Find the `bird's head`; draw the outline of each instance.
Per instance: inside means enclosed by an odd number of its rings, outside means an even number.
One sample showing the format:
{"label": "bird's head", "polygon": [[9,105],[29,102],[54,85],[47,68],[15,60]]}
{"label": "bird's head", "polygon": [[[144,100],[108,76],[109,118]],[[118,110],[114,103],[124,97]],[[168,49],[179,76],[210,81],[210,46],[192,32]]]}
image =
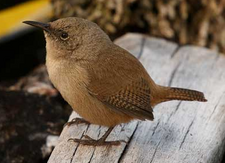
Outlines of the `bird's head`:
{"label": "bird's head", "polygon": [[67,58],[72,59],[70,58],[81,59],[87,59],[98,53],[96,52],[103,47],[105,42],[109,43],[111,42],[108,36],[94,23],[84,19],[80,18],[72,17],[64,18],[52,22],[46,23],[37,22],[33,21],[24,21],[23,23],[36,27],[43,29],[47,43],[46,47],[47,51],[47,55],[52,55],[49,57],[60,58]]}

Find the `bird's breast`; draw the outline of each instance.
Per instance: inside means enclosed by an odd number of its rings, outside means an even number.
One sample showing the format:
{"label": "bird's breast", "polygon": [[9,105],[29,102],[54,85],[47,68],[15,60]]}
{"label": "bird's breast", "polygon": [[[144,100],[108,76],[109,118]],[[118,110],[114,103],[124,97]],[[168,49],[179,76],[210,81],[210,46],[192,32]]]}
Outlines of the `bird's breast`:
{"label": "bird's breast", "polygon": [[55,87],[57,88],[62,95],[66,100],[70,100],[70,99],[75,97],[83,94],[89,81],[87,71],[83,68],[75,64],[63,63],[63,61],[61,61],[59,62],[50,60],[50,61],[47,60],[46,64],[50,79]]}
{"label": "bird's breast", "polygon": [[86,70],[80,67],[75,67],[65,70],[64,67],[59,66],[61,65],[54,64],[50,64],[50,66],[47,62],[47,67],[50,79],[55,87],[58,89],[62,96],[80,116],[91,123],[107,126],[114,126],[121,123],[125,123],[128,122],[133,119],[133,118],[120,113],[116,112],[109,108],[97,99],[91,95],[90,95],[86,86],[89,84],[88,73]]}

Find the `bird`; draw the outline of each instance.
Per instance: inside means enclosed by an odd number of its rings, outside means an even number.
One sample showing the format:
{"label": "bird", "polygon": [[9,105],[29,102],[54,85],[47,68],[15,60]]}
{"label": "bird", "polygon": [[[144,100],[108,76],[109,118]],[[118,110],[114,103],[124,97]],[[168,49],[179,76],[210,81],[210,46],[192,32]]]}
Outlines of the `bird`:
{"label": "bird", "polygon": [[152,121],[154,118],[153,111],[153,107],[160,103],[173,100],[180,100],[206,102],[206,100],[203,93],[195,90],[173,87],[162,86],[155,83],[139,60],[126,50],[113,43],[107,34],[95,23],[85,19],[76,17],[66,17],[51,22],[45,23],[34,21],[24,21],[23,23],[40,28],[44,31],[44,35],[46,40],[46,65],[50,80],[75,112],[79,114],[82,118],[77,118],[73,121],[67,123],[69,124],[76,123],[81,123],[94,124],[108,127],[108,129],[102,137],[98,139],[93,139],[86,134],[86,139],[69,139],[84,145],[92,145],[96,146],[105,145],[120,145],[122,141],[105,141],[115,126],[135,120],[148,120]]}

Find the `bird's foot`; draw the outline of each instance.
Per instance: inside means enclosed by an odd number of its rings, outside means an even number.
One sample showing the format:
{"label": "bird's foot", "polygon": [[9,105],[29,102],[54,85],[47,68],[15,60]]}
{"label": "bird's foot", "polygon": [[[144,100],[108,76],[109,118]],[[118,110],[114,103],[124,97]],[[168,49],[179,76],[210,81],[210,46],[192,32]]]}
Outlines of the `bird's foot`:
{"label": "bird's foot", "polygon": [[86,135],[83,136],[88,140],[76,139],[71,138],[67,141],[71,141],[76,142],[83,145],[98,146],[102,146],[113,145],[117,146],[121,144],[121,142],[125,142],[126,144],[126,142],[122,140],[118,141],[105,141],[105,140],[101,138],[97,140],[94,139]]}
{"label": "bird's foot", "polygon": [[89,124],[87,125],[91,124],[85,120],[81,118],[73,118],[72,120],[64,124],[64,128],[65,126],[69,126],[73,124],[77,124],[76,125],[84,123],[85,124]]}

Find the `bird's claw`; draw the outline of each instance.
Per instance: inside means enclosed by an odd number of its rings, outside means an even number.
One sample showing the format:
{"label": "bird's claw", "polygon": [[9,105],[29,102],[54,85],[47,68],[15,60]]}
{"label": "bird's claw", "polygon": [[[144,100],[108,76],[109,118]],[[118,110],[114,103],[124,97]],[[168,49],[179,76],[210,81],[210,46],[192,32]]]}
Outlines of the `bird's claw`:
{"label": "bird's claw", "polygon": [[63,129],[65,126],[69,126],[73,124],[77,124],[76,125],[84,123],[85,124],[89,124],[87,125],[91,124],[85,120],[81,118],[73,118],[72,120],[64,124]]}
{"label": "bird's claw", "polygon": [[67,141],[71,141],[76,142],[83,145],[99,146],[115,145],[117,146],[121,144],[121,141],[103,141],[100,139],[96,140],[91,138],[92,139],[86,140],[79,139],[73,138],[75,139],[71,138]]}

